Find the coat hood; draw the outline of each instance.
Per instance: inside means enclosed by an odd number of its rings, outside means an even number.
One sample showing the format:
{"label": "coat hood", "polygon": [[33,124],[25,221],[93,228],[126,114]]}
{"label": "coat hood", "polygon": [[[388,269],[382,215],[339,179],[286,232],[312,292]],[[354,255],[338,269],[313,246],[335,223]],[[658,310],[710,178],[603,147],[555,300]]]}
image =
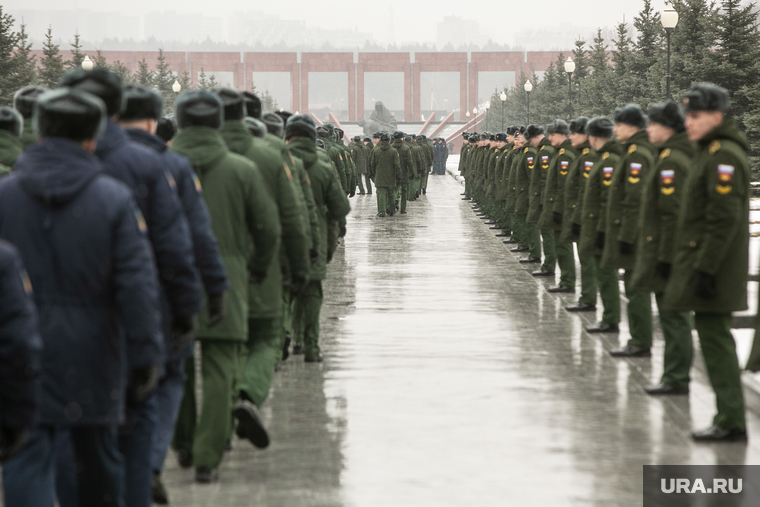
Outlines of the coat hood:
{"label": "coat hood", "polygon": [[198,172],[202,174],[216,166],[229,152],[229,151],[219,131],[209,127],[197,126],[182,129],[172,141],[171,150],[184,155],[190,162],[193,168]]}
{"label": "coat hood", "polygon": [[380,141],[377,146],[377,148],[383,151],[387,151],[387,150],[392,148],[392,147],[389,141]]}
{"label": "coat hood", "polygon": [[98,140],[95,154],[99,159],[103,160],[107,155],[125,144],[129,143],[129,139],[123,129],[116,123],[110,120],[107,123],[106,129],[102,137]]}
{"label": "coat hood", "polygon": [[293,156],[302,160],[307,168],[312,166],[316,161],[318,157],[316,144],[309,139],[299,138],[291,141],[288,145],[288,150]]}
{"label": "coat hood", "polygon": [[246,154],[251,148],[253,141],[253,136],[244,124],[239,121],[230,120],[224,122],[221,132],[221,136],[231,152],[241,154]]}
{"label": "coat hood", "polygon": [[59,138],[47,138],[40,143],[30,147],[17,161],[15,174],[23,191],[36,200],[53,207],[65,205],[71,201],[95,179],[102,171],[100,163],[96,157],[85,150],[75,142]]}

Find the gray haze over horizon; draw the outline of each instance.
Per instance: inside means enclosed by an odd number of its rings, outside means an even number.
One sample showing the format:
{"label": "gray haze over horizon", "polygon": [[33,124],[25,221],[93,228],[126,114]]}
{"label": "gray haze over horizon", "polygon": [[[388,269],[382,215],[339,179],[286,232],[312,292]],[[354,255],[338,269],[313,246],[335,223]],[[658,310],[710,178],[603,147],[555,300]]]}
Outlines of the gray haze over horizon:
{"label": "gray haze over horizon", "polygon": [[[55,38],[68,42],[74,36],[66,32],[74,25],[82,33],[88,33],[83,21],[69,21],[64,28],[56,28],[54,12],[77,11],[82,19],[81,13],[111,13],[111,24],[117,24],[120,15],[130,27],[128,32],[143,40],[153,37],[160,41],[171,40],[173,12],[216,22],[206,35],[199,33],[196,40],[201,41],[208,37],[217,42],[235,43],[256,41],[263,37],[256,34],[237,35],[233,23],[244,14],[245,18],[300,22],[302,27],[320,31],[335,31],[337,40],[342,40],[345,45],[358,45],[358,40],[367,39],[377,45],[425,44],[443,46],[442,40],[465,43],[472,42],[482,45],[490,39],[496,43],[533,50],[569,48],[578,35],[589,41],[596,28],[602,28],[609,37],[616,24],[624,20],[630,24],[643,5],[642,0],[589,0],[582,2],[552,1],[534,2],[512,2],[476,9],[461,0],[442,0],[435,2],[416,2],[388,6],[384,3],[373,2],[359,3],[351,2],[291,0],[283,2],[254,2],[239,0],[225,0],[213,2],[189,2],[182,0],[133,0],[129,2],[105,3],[100,0],[76,0],[67,2],[58,0],[5,0],[4,11],[36,28],[30,35],[35,42],[41,40],[43,34],[36,33],[43,24],[51,22]],[[439,25],[452,16],[458,17],[458,34],[452,38],[452,25]],[[286,43],[290,37],[282,23],[273,23],[273,28]],[[654,0],[653,7],[658,12],[664,8],[665,0]],[[91,42],[99,42],[93,34]],[[338,36],[339,31],[348,37]]]}

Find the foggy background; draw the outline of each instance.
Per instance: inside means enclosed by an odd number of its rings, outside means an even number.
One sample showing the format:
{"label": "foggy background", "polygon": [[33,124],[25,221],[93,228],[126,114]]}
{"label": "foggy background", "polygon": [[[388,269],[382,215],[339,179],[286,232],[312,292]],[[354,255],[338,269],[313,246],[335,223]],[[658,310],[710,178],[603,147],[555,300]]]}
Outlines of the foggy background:
{"label": "foggy background", "polygon": [[[611,36],[615,24],[624,20],[630,21],[642,6],[642,0],[591,0],[580,3],[564,1],[486,3],[475,9],[472,4],[453,0],[404,3],[393,6],[377,2],[349,2],[292,0],[285,2],[254,2],[239,0],[204,2],[134,0],[129,2],[103,2],[99,0],[11,0],[4,2],[4,10],[15,17],[17,24],[24,22],[36,49],[40,48],[44,32],[52,25],[54,40],[65,44],[71,41],[75,32],[79,32],[85,49],[155,50],[158,42],[166,50],[191,49],[183,46],[195,42],[194,50],[229,50],[251,48],[281,50],[297,47],[319,50],[342,49],[384,50],[406,45],[426,45],[428,50],[455,50],[466,43],[492,49],[558,50],[571,48],[575,39],[580,36],[589,41],[598,26]],[[664,7],[665,1],[654,1],[653,8],[659,12]]]}

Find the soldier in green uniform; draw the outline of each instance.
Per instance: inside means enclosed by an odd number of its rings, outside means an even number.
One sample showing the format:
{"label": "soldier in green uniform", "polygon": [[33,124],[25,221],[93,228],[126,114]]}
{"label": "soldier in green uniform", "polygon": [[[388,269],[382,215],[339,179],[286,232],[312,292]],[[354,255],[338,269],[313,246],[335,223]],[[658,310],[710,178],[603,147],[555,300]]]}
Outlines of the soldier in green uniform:
{"label": "soldier in green uniform", "polygon": [[421,190],[421,183],[422,175],[425,170],[426,161],[425,150],[417,141],[415,135],[412,135],[410,147],[415,163],[416,170],[413,185],[414,188],[410,189],[410,196],[412,196],[408,199],[413,201],[419,198]]}
{"label": "soldier in green uniform", "polygon": [[378,217],[385,217],[386,213],[390,216],[394,215],[395,209],[393,198],[393,191],[401,177],[401,168],[399,154],[390,144],[390,137],[387,133],[383,133],[380,138],[380,142],[373,152],[370,168],[370,173],[374,180],[376,188],[378,208]]}
{"label": "soldier in green uniform", "polygon": [[418,144],[424,149],[425,157],[425,165],[422,172],[420,182],[421,193],[426,194],[427,185],[428,181],[428,177],[432,167],[434,155],[432,144],[427,139],[425,135],[418,135]]}
{"label": "soldier in green uniform", "polygon": [[[367,176],[367,159],[368,153],[364,145],[360,136],[355,136],[352,144],[350,148],[352,159],[356,167],[357,175],[357,181],[359,188],[359,195],[366,195],[368,189],[370,196],[371,194],[371,184],[369,179]],[[367,190],[365,190],[364,181],[362,180],[366,180]]]}
{"label": "soldier in green uniform", "polygon": [[34,106],[39,96],[48,89],[38,86],[27,86],[17,91],[14,96],[14,107],[22,116],[24,120],[24,127],[20,138],[24,149],[37,142],[37,137],[32,120],[33,114]]}
{"label": "soldier in green uniform", "polygon": [[411,135],[405,135],[403,140],[405,146],[409,148],[411,164],[412,162],[411,172],[409,176],[409,182],[407,186],[407,201],[413,201],[417,199],[414,197],[415,191],[415,182],[420,169],[419,168],[420,163],[419,156],[415,153],[414,149],[416,146],[413,142]]}
{"label": "soldier in green uniform", "polygon": [[509,173],[505,169],[511,161],[514,136],[509,134],[510,130],[508,128],[506,132],[496,134],[496,140],[498,152],[496,156],[496,162],[493,181],[493,218],[494,224],[490,229],[499,230],[504,231],[495,235],[498,237],[506,237],[510,235],[510,230],[509,219],[505,208],[506,200],[506,179]]}
{"label": "soldier in green uniform", "polygon": [[647,131],[650,142],[657,146],[659,151],[655,166],[646,179],[639,220],[639,231],[636,262],[631,283],[633,289],[639,291],[654,292],[659,310],[659,319],[665,341],[664,366],[660,383],[646,388],[646,392],[653,395],[676,394],[687,394],[689,390],[689,373],[692,357],[692,326],[689,312],[669,311],[664,305],[664,290],[672,268],[677,217],[685,199],[686,183],[695,151],[684,130],[684,116],[678,104],[672,101],[650,105]]}
{"label": "soldier in green uniform", "polygon": [[484,223],[487,225],[495,225],[496,210],[495,207],[495,173],[500,151],[499,145],[503,145],[504,141],[497,141],[496,134],[492,134],[489,138],[488,149],[484,166],[483,177],[483,204],[482,208],[490,220]]}
{"label": "soldier in green uniform", "polygon": [[[585,312],[596,311],[596,304],[598,289],[596,271],[596,261],[593,255],[583,253],[580,248],[580,237],[582,217],[582,205],[589,174],[598,158],[597,152],[591,148],[586,131],[588,118],[580,117],[570,122],[570,142],[579,155],[571,165],[568,173],[562,202],[555,203],[555,211],[563,212],[560,242],[572,242],[576,244],[581,268],[581,295],[577,303],[567,306],[566,310],[572,312]],[[549,292],[566,292],[559,287],[549,288]]]}
{"label": "soldier in green uniform", "polygon": [[325,145],[325,150],[332,163],[334,164],[338,172],[341,186],[344,190],[348,188],[347,170],[344,162],[342,150],[338,149],[334,141],[334,129],[332,128],[332,124],[327,123],[317,127],[317,135],[321,141],[322,140]]}
{"label": "soldier in green uniform", "polygon": [[515,244],[518,245],[510,250],[513,252],[523,252],[529,250],[526,245],[524,237],[524,227],[521,227],[516,211],[517,183],[517,171],[522,162],[524,155],[524,147],[526,143],[524,136],[524,126],[520,126],[515,132],[513,152],[513,156],[508,173],[507,184],[507,194],[505,208],[511,217],[512,238],[503,242],[509,244]]}
{"label": "soldier in green uniform", "polygon": [[472,183],[469,170],[471,157],[470,155],[475,146],[475,139],[476,133],[463,133],[464,139],[462,149],[460,153],[460,172],[465,181],[465,194],[462,200],[471,200],[472,196],[471,187],[472,189]]}
{"label": "soldier in green uniform", "polygon": [[616,110],[613,119],[615,124],[614,131],[617,140],[623,144],[624,154],[613,172],[612,183],[607,192],[607,204],[606,223],[604,227],[604,250],[601,262],[602,268],[624,269],[625,292],[629,302],[627,306],[628,320],[631,337],[625,346],[611,351],[611,355],[617,357],[647,357],[651,355],[652,333],[651,294],[647,291],[634,290],[631,283],[636,254],[635,245],[638,239],[639,220],[644,184],[654,165],[656,148],[650,143],[646,131],[647,118],[644,112],[638,105],[630,104]]}
{"label": "soldier in green uniform", "polygon": [[694,311],[696,327],[707,371],[716,396],[717,412],[711,427],[691,434],[696,441],[726,441],[747,439],[742,386],[734,339],[731,333],[732,312],[747,309],[748,250],[749,242],[749,194],[750,172],[747,156],[748,142],[733,120],[725,115],[729,108],[729,97],[726,90],[712,84],[702,83],[694,86],[683,95],[682,102],[686,115],[685,128],[690,140],[697,143],[697,154],[690,168],[686,184],[686,199],[680,210],[674,247],[675,255],[672,266],[672,272],[665,290],[665,306],[674,311]]}
{"label": "soldier in green uniform", "polygon": [[304,343],[304,361],[310,363],[323,361],[319,345],[319,319],[323,298],[322,282],[325,278],[329,247],[328,228],[330,222],[338,223],[341,230],[341,235],[345,235],[345,218],[351,208],[339,183],[338,177],[326,158],[321,158],[315,143],[316,137],[316,129],[312,118],[305,115],[292,115],[285,124],[285,135],[289,150],[292,155],[303,162],[309,177],[311,190],[319,215],[319,233],[318,258],[312,263],[309,275],[309,285],[296,298],[296,339]]}
{"label": "soldier in green uniform", "polygon": [[253,411],[251,404],[259,409],[268,396],[274,369],[282,356],[282,334],[283,272],[287,266],[290,290],[297,293],[304,289],[308,283],[310,238],[308,231],[308,221],[304,202],[297,198],[298,193],[291,169],[278,150],[272,148],[267,141],[253,137],[242,122],[246,112],[242,93],[230,88],[218,87],[212,90],[224,104],[224,122],[221,135],[231,152],[241,155],[254,162],[265,180],[265,189],[276,204],[282,233],[278,257],[271,263],[266,279],[261,283],[249,283],[248,339],[241,353],[236,396],[238,400],[233,412],[238,421],[238,435],[258,445],[261,433],[265,431],[259,419],[250,415]]}
{"label": "soldier in green uniform", "polygon": [[398,152],[401,169],[400,177],[398,183],[400,190],[400,214],[407,214],[406,208],[409,189],[409,181],[414,175],[416,169],[416,165],[413,160],[413,156],[410,148],[404,141],[404,133],[400,131],[396,131],[393,135],[393,139],[391,146]]}
{"label": "soldier in green uniform", "polygon": [[541,245],[540,232],[536,226],[527,223],[527,217],[530,209],[531,185],[533,174],[537,167],[540,169],[538,157],[538,147],[545,138],[543,126],[529,125],[524,133],[524,137],[526,141],[521,162],[517,168],[516,183],[516,204],[515,208],[518,227],[523,229],[524,246],[528,248],[528,257],[519,260],[520,264],[541,263]]}
{"label": "soldier in green uniform", "polygon": [[23,152],[24,148],[20,138],[23,131],[24,121],[21,114],[17,110],[3,105],[0,109],[0,164],[9,168],[13,168],[18,158]]}
{"label": "soldier in green uniform", "polygon": [[[265,280],[279,248],[281,232],[276,204],[267,192],[264,178],[255,164],[244,157],[230,152],[219,132],[223,121],[223,105],[218,97],[208,91],[188,91],[179,96],[175,106],[179,131],[170,148],[187,157],[199,178],[215,235],[230,284],[227,316],[215,327],[207,327],[207,314],[201,314],[201,326],[197,334],[202,346],[203,401],[200,417],[196,423],[194,368],[189,368],[182,408],[175,432],[174,449],[191,453],[197,473],[203,472],[212,478],[222,459],[232,422],[232,397],[240,349],[248,341],[249,280],[260,284]],[[266,432],[255,433],[256,442],[261,446],[269,444]],[[245,421],[252,424],[257,415],[251,405]]]}
{"label": "soldier in green uniform", "polygon": [[344,164],[346,168],[347,188],[344,189],[349,197],[354,197],[356,192],[357,182],[357,175],[356,168],[349,149],[344,143],[344,130],[337,128],[334,129],[335,141],[335,145],[342,151]]}
{"label": "soldier in green uniform", "polygon": [[[533,272],[532,276],[554,276],[556,265],[555,240],[553,228],[542,229],[538,226],[543,209],[543,194],[549,169],[556,152],[549,139],[543,133],[532,137],[529,142],[537,151],[537,160],[535,168],[531,174],[529,197],[529,210],[525,221],[538,231],[541,237],[544,261],[539,270]],[[550,135],[555,132],[553,122],[546,131]],[[530,257],[527,261],[534,262]]]}
{"label": "soldier in green uniform", "polygon": [[[555,210],[556,201],[562,201],[570,166],[576,158],[576,153],[568,136],[570,132],[569,125],[563,120],[557,119],[547,128],[549,135],[549,140],[556,151],[556,155],[552,159],[546,178],[544,189],[542,210],[538,225],[544,236],[544,231],[552,231],[556,261],[560,269],[560,282],[558,286],[548,289],[552,292],[574,292],[576,279],[574,254],[572,242],[562,242],[560,236],[562,229],[562,213]],[[545,238],[544,242],[545,258],[548,258],[547,250]],[[562,209],[562,203],[558,209]],[[546,270],[542,266],[542,271]]]}
{"label": "soldier in green uniform", "polygon": [[608,201],[608,190],[612,183],[613,171],[619,164],[623,149],[621,144],[612,138],[613,124],[611,120],[601,117],[596,117],[587,124],[586,131],[589,137],[589,144],[600,156],[589,171],[583,199],[581,216],[579,254],[592,256],[596,265],[596,276],[604,310],[601,322],[586,328],[587,332],[617,332],[620,319],[620,297],[618,285],[618,273],[616,268],[605,268],[600,266],[605,240],[605,218]]}

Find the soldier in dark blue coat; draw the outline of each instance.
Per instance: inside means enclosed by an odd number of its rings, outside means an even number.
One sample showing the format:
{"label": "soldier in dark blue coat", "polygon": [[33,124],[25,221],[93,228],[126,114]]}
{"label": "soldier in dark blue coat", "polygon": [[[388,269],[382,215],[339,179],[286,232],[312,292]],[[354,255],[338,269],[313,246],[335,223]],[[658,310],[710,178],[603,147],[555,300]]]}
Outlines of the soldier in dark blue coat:
{"label": "soldier in dark blue coat", "polygon": [[32,288],[18,252],[10,243],[0,240],[0,462],[7,461],[17,453],[25,442],[39,404],[39,392],[40,360],[42,344],[39,334],[36,310],[31,298]]}
{"label": "soldier in dark blue coat", "polygon": [[[123,88],[120,78],[113,72],[99,67],[89,71],[81,69],[66,73],[59,84],[89,92],[99,97],[105,103],[109,119],[102,138],[98,140],[95,155],[102,161],[104,172],[129,186],[146,221],[148,237],[152,246],[165,299],[161,300],[164,320],[171,319],[172,339],[173,350],[181,350],[191,342],[195,331],[195,317],[202,309],[202,292],[199,275],[195,265],[192,242],[188,225],[176,193],[170,186],[169,179],[170,174],[159,154],[152,150],[132,142],[116,121],[123,110]],[[149,502],[152,477],[150,457],[157,416],[157,398],[152,396],[138,404],[129,406],[127,425],[120,431],[120,447],[125,457],[127,491],[126,506],[144,505]],[[65,491],[65,480],[59,480],[59,500],[62,507],[74,507],[75,491]]]}
{"label": "soldier in dark blue coat", "polygon": [[96,141],[105,128],[106,106],[96,97],[80,91],[64,88],[40,96],[35,115],[36,130],[42,140],[19,157],[14,174],[0,181],[0,236],[14,244],[20,251],[31,282],[40,318],[40,332],[43,340],[41,405],[37,422],[20,454],[2,466],[6,506],[53,506],[55,494],[56,438],[61,433],[69,434],[76,458],[75,472],[80,486],[81,505],[123,505],[124,464],[118,449],[118,428],[125,420],[125,398],[142,399],[153,390],[157,377],[151,373],[157,370],[162,356],[157,275],[146,233],[146,224],[129,188],[107,176],[94,153]]}
{"label": "soldier in dark blue coat", "polygon": [[[219,322],[223,318],[226,308],[227,275],[219,254],[218,244],[212,232],[209,215],[201,193],[201,185],[188,160],[180,154],[169,150],[164,140],[155,135],[163,108],[162,96],[155,91],[139,86],[127,86],[125,90],[125,109],[118,120],[130,139],[159,153],[171,175],[170,184],[178,192],[183,211],[188,221],[192,237],[196,265],[201,275],[208,302],[210,320]],[[168,497],[160,477],[166,455],[174,430],[184,390],[185,377],[184,360],[192,355],[193,349],[191,344],[183,349],[169,354],[157,391],[158,403],[158,421],[154,435],[151,462],[153,473],[152,495],[154,503],[168,504]],[[170,332],[165,321],[164,326],[165,335]]]}

